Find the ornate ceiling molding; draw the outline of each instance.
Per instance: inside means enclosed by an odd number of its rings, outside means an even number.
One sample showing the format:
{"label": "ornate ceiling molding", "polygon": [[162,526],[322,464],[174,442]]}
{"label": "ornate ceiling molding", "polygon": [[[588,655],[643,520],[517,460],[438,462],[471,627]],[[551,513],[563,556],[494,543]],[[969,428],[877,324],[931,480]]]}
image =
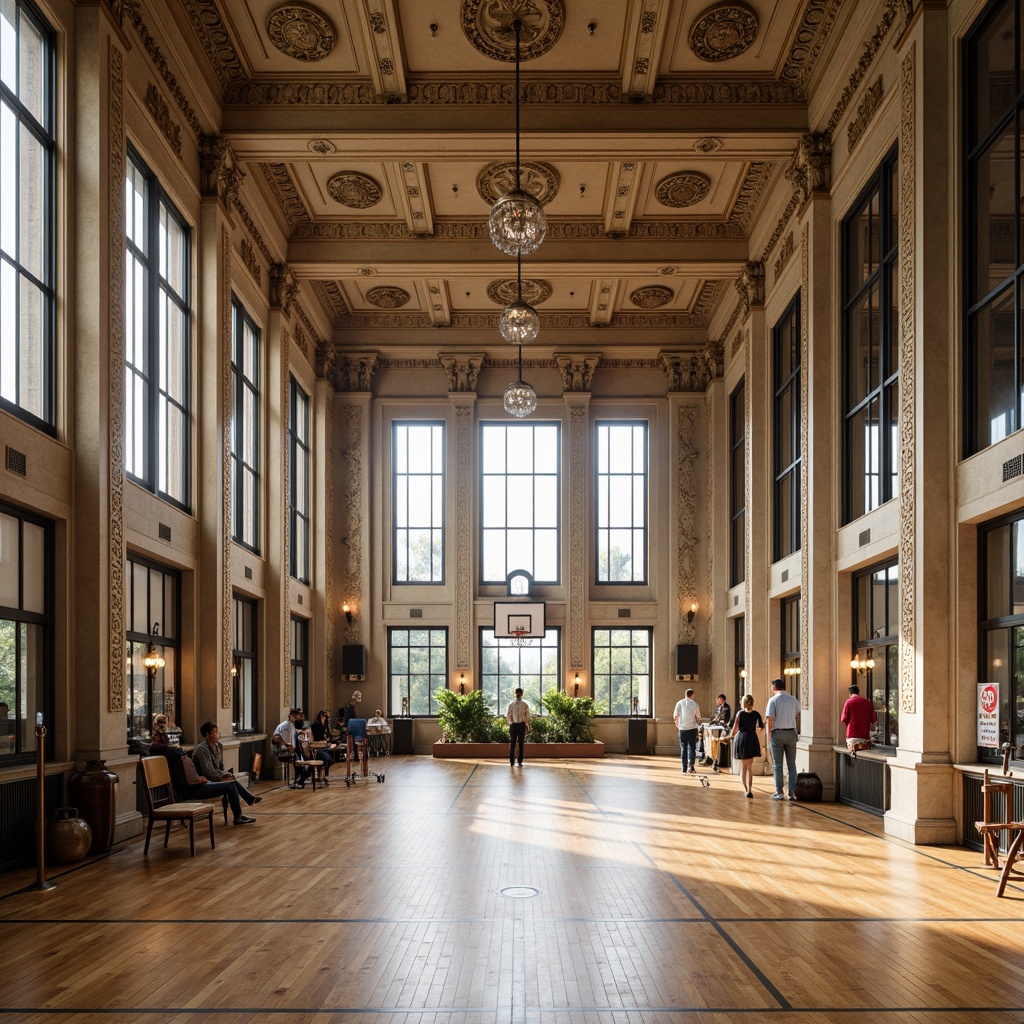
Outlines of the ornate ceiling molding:
{"label": "ornate ceiling molding", "polygon": [[326,184],[326,191],[335,202],[352,209],[367,209],[376,205],[382,197],[382,191],[379,184],[371,176],[349,170],[344,170],[331,175]]}
{"label": "ornate ceiling molding", "polygon": [[[493,302],[503,307],[519,299],[519,287],[516,279],[500,279],[491,282],[487,288],[487,296]],[[522,298],[531,305],[536,306],[547,300],[552,295],[552,287],[549,281],[541,279],[523,279],[522,284]]]}
{"label": "ornate ceiling molding", "polygon": [[847,127],[847,144],[850,151],[854,149],[870,123],[882,100],[884,92],[883,76],[879,75],[877,79],[866,89],[857,109],[856,114]]}
{"label": "ornate ceiling molding", "polygon": [[544,55],[558,40],[564,27],[565,13],[563,0],[463,0],[461,12],[462,30],[473,47],[481,53],[493,59],[510,63],[515,61],[515,35],[512,22],[517,18],[521,21],[520,57],[523,62]]}
{"label": "ornate ceiling molding", "polygon": [[663,178],[656,184],[655,197],[660,204],[667,207],[679,209],[695,205],[704,199],[710,190],[711,182],[709,176],[697,171],[687,170],[674,173]]}
{"label": "ornate ceiling molding", "polygon": [[281,163],[260,163],[258,165],[271,192],[290,230],[294,230],[300,224],[310,222],[309,214],[291,178],[286,165]]}
{"label": "ornate ceiling molding", "polygon": [[[341,330],[387,330],[396,331],[421,329],[435,326],[430,317],[416,313],[369,313],[341,315],[332,323],[335,328]],[[709,324],[708,317],[691,313],[667,314],[626,313],[613,315],[606,325],[614,328],[631,329],[691,329],[706,330]],[[588,314],[572,313],[552,313],[541,316],[541,328],[549,330],[561,329],[582,330],[593,326]],[[453,328],[497,330],[498,314],[452,314],[449,326]]]}
{"label": "ornate ceiling molding", "polygon": [[335,47],[337,39],[333,25],[317,8],[304,4],[288,2],[273,9],[266,17],[265,27],[270,43],[282,53],[294,59],[306,62],[317,62],[327,57]]}
{"label": "ornate ceiling molding", "polygon": [[797,86],[802,90],[812,75],[833,27],[844,0],[809,0],[804,8],[800,24],[795,34],[790,52],[782,70],[782,79]]}
{"label": "ornate ceiling molding", "polygon": [[653,91],[653,100],[657,102],[682,105],[701,104],[715,105],[724,104],[783,104],[787,103],[802,104],[807,100],[802,86],[782,81],[761,82],[757,81],[738,82],[716,81],[660,82]]}
{"label": "ornate ceiling molding", "polygon": [[722,62],[736,57],[747,51],[756,39],[759,24],[755,12],[743,4],[720,3],[704,11],[691,25],[688,39],[691,50],[698,58],[707,62]]}
{"label": "ornate ceiling molding", "polygon": [[665,305],[673,299],[674,291],[666,286],[655,285],[637,288],[628,296],[632,304],[642,309],[655,309]]}
{"label": "ornate ceiling molding", "polygon": [[[551,164],[535,161],[520,161],[520,187],[534,197],[543,205],[548,204],[557,194],[560,183],[560,176]],[[476,185],[479,195],[490,206],[516,186],[516,164],[514,160],[492,163],[483,168],[477,178]]]}
{"label": "ornate ceiling molding", "polygon": [[794,189],[778,222],[761,255],[760,262],[766,264],[782,233],[788,224],[793,214],[802,201],[799,190]]}
{"label": "ornate ceiling molding", "polygon": [[729,222],[738,224],[746,233],[754,216],[758,210],[772,178],[774,166],[771,162],[754,162],[749,165],[728,218]]}
{"label": "ornate ceiling molding", "polygon": [[213,70],[223,88],[234,82],[244,81],[247,76],[226,26],[214,0],[182,0],[182,4],[189,18],[191,24]]}
{"label": "ornate ceiling molding", "polygon": [[315,280],[309,282],[310,288],[321,307],[327,314],[332,326],[336,326],[348,313],[348,308],[340,289],[336,283],[332,281]]}
{"label": "ornate ceiling molding", "polygon": [[381,309],[397,309],[406,305],[410,299],[409,293],[401,288],[393,286],[379,286],[369,290],[366,295],[367,301],[372,305]]}
{"label": "ornate ceiling molding", "polygon": [[709,318],[724,287],[724,282],[720,280],[707,280],[703,285],[692,307],[692,314],[704,318]]}
{"label": "ornate ceiling molding", "polygon": [[149,82],[145,96],[145,105],[153,117],[154,121],[161,131],[176,154],[180,159],[182,152],[181,128],[170,115],[170,107],[155,84]]}

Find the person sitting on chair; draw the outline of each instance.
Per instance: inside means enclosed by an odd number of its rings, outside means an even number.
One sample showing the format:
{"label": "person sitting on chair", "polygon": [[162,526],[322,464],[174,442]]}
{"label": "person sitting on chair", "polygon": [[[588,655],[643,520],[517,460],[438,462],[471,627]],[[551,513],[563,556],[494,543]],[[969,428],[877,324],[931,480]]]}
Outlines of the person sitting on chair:
{"label": "person sitting on chair", "polygon": [[732,719],[731,708],[724,693],[719,693],[716,698],[716,707],[709,722],[701,729],[697,755],[701,764],[717,763],[717,759],[712,757],[707,747],[713,734],[710,730],[711,727],[720,726],[719,735],[724,736],[727,728],[730,724]]}
{"label": "person sitting on chair", "polygon": [[150,744],[158,743],[169,744],[170,742],[168,732],[169,723],[167,715],[163,713],[155,713],[153,719]]}
{"label": "person sitting on chair", "polygon": [[163,755],[167,761],[172,786],[176,800],[202,800],[226,796],[232,811],[234,825],[244,825],[254,823],[256,819],[242,814],[240,793],[245,793],[249,798],[246,803],[255,803],[259,799],[246,792],[235,780],[212,782],[197,773],[194,765],[181,747],[165,743],[155,743],[150,746],[150,755]]}
{"label": "person sitting on chair", "polygon": [[316,719],[310,724],[310,730],[314,743],[326,745],[316,748],[314,752],[325,765],[325,780],[330,766],[337,761],[338,744],[332,738],[330,724],[330,713],[325,709],[318,712]]}
{"label": "person sitting on chair", "polygon": [[[271,738],[273,751],[282,761],[286,762],[285,770],[287,773],[287,762],[292,762],[297,758],[301,760],[300,752],[297,747],[298,739],[298,731],[296,723],[302,721],[303,709],[293,706],[289,711],[288,718],[276,728]],[[307,769],[296,767],[296,775],[291,788],[295,788],[302,780],[303,784],[306,777],[309,773]]]}
{"label": "person sitting on chair", "polygon": [[201,726],[200,732],[205,741],[196,746],[191,755],[193,763],[200,777],[204,777],[212,782],[232,782],[237,786],[240,798],[250,805],[260,802],[262,798],[253,795],[235,778],[231,769],[224,769],[223,747],[219,739],[219,728],[215,723],[207,721]]}
{"label": "person sitting on chair", "polygon": [[377,709],[373,718],[369,719],[367,723],[367,731],[370,737],[370,747],[369,752],[370,756],[378,756],[386,754],[388,749],[386,736],[392,732],[386,718],[382,717],[382,711]]}

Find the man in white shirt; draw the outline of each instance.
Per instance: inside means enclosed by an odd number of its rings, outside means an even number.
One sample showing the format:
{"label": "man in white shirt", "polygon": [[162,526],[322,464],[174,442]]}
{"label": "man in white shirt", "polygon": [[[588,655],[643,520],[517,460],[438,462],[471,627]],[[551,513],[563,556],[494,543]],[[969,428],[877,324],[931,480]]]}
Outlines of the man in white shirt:
{"label": "man in white shirt", "polygon": [[529,705],[522,698],[523,690],[518,687],[515,691],[515,700],[508,705],[506,713],[506,718],[509,725],[510,735],[510,746],[509,750],[510,766],[514,766],[516,759],[516,746],[518,742],[518,761],[519,767],[523,765],[525,737],[529,727],[530,717]]}
{"label": "man in white shirt", "polygon": [[673,717],[679,736],[681,754],[682,772],[696,774],[695,768],[696,752],[699,728],[701,720],[699,705],[693,698],[694,691],[691,687],[685,691],[685,696],[675,706]]}
{"label": "man in white shirt", "polygon": [[796,746],[800,723],[800,702],[785,691],[785,682],[781,677],[772,680],[773,695],[768,702],[765,715],[767,738],[772,753],[775,794],[773,800],[783,800],[783,756],[786,760],[788,777],[788,800],[795,801],[796,767]]}

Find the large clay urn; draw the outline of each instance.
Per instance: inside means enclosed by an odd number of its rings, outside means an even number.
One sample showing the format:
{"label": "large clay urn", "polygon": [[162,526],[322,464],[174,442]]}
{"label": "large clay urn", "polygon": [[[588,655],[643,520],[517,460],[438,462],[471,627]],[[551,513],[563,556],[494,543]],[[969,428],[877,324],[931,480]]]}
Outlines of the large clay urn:
{"label": "large clay urn", "polygon": [[93,854],[107,852],[113,844],[116,812],[116,790],[119,776],[107,769],[102,759],[88,761],[84,770],[71,774],[71,795],[81,814],[92,830],[92,841],[89,852]]}
{"label": "large clay urn", "polygon": [[55,820],[46,820],[46,851],[49,862],[57,864],[72,864],[81,860],[88,854],[92,839],[92,829],[84,819],[78,816],[78,809],[73,807],[58,807],[55,812]]}

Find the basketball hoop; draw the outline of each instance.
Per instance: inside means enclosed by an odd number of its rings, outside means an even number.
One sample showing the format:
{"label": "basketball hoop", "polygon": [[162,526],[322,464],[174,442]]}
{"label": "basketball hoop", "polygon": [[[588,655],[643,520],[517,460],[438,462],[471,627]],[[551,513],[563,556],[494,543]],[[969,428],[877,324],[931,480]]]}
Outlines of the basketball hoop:
{"label": "basketball hoop", "polygon": [[510,642],[512,646],[519,647],[530,646],[531,640],[526,634],[526,629],[513,629]]}

